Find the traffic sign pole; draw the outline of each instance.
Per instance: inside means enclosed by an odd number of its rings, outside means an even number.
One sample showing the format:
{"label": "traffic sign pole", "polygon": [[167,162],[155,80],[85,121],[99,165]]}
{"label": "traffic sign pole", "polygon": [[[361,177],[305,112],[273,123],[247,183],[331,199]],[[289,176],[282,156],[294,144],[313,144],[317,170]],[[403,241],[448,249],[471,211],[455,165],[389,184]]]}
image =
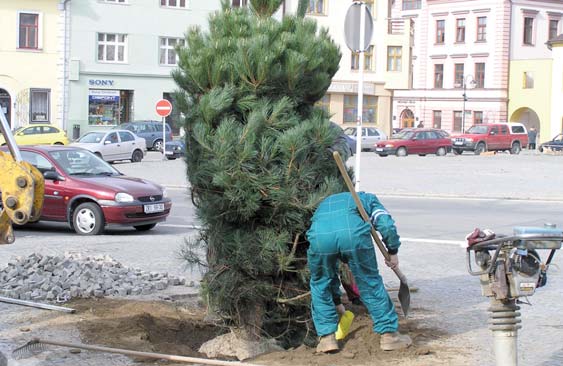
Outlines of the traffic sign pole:
{"label": "traffic sign pole", "polygon": [[165,99],[160,99],[156,104],[156,113],[162,117],[162,132],[163,136],[162,141],[162,148],[163,160],[167,159],[166,158],[166,130],[165,117],[169,116],[172,110],[172,106],[171,102]]}
{"label": "traffic sign pole", "polygon": [[[356,149],[356,162],[355,183],[355,189],[358,193],[360,189],[360,160],[362,148],[361,147],[362,141],[363,109],[363,92],[364,76],[363,74],[365,61],[364,58],[364,50],[360,50],[358,53],[359,61],[359,70],[358,93],[357,118]],[[365,9],[366,5],[363,1],[361,4],[360,27],[360,32],[359,36],[360,40],[360,45],[364,45],[365,41]]]}
{"label": "traffic sign pole", "polygon": [[163,138],[162,151],[163,156],[163,160],[166,160],[166,132],[165,117],[162,117]]}

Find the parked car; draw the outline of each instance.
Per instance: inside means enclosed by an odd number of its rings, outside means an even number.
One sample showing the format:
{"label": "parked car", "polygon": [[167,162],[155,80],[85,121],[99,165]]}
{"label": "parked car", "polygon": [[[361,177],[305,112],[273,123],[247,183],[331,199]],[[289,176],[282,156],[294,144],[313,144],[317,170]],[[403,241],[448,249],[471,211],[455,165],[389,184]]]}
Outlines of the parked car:
{"label": "parked car", "polygon": [[147,180],[125,176],[96,155],[85,149],[72,146],[21,146],[22,158],[36,167],[45,177],[45,191],[43,208],[39,221],[67,222],[79,235],[92,235],[101,234],[107,226],[132,226],[139,231],[146,231],[155,227],[158,222],[165,221],[170,212],[171,203],[164,188]]}
{"label": "parked car", "polygon": [[[152,150],[161,151],[163,143],[163,123],[159,121],[146,120],[144,121],[136,121],[123,123],[115,128],[128,130],[145,139],[147,148]],[[173,141],[172,131],[169,125],[166,122],[166,141]]]}
{"label": "parked car", "polygon": [[559,134],[556,136],[551,140],[543,143],[539,145],[538,150],[542,153],[544,150],[559,151],[563,151],[563,134]]}
{"label": "parked car", "polygon": [[[373,127],[362,127],[362,137],[361,146],[362,150],[371,150],[375,143],[378,141],[387,139],[387,135],[381,130],[377,128]],[[357,129],[356,127],[347,127],[344,131],[345,134],[349,136],[355,140],[356,139]],[[356,148],[354,146],[353,151],[356,151]]]}
{"label": "parked car", "polygon": [[[13,131],[15,140],[18,145],[67,145],[69,142],[65,131],[49,124],[36,124],[18,128]],[[5,141],[2,135],[0,133],[0,145],[6,145]]]}
{"label": "parked car", "polygon": [[528,137],[526,127],[520,123],[492,123],[488,124],[477,124],[472,126],[464,134],[457,134],[452,136],[453,152],[456,154],[460,154],[465,151],[472,151],[476,156],[486,151],[508,151],[512,154],[519,154],[523,147],[526,147],[528,143]]}
{"label": "parked car", "polygon": [[145,139],[139,137],[127,130],[109,130],[111,131],[91,132],[87,133],[71,144],[73,146],[84,148],[94,153],[106,161],[111,162],[119,160],[130,160],[133,162],[140,162],[143,158],[146,151],[147,151]]}
{"label": "parked car", "polygon": [[165,147],[165,155],[168,160],[174,160],[181,157],[185,156],[186,147],[184,142],[180,140],[174,140],[169,142],[167,140]]}
{"label": "parked car", "polygon": [[439,156],[444,156],[450,151],[452,146],[450,138],[445,131],[437,129],[416,128],[401,132],[392,139],[377,142],[372,150],[380,156],[385,157],[391,154],[399,156],[406,156],[409,154],[416,154],[423,156],[430,154],[435,154]]}

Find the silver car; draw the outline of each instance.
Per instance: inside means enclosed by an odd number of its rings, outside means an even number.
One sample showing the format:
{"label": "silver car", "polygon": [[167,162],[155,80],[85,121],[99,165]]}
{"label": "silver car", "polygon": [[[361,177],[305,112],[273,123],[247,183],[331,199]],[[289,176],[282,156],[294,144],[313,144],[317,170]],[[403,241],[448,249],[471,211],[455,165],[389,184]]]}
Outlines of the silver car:
{"label": "silver car", "polygon": [[109,131],[95,131],[87,133],[70,145],[84,148],[94,153],[102,158],[106,161],[111,162],[121,160],[130,160],[133,162],[140,162],[143,158],[147,150],[145,139],[139,137],[130,131],[124,130],[113,130]]}
{"label": "silver car", "polygon": [[[376,142],[387,139],[387,135],[381,130],[377,128],[373,127],[362,127],[362,135],[361,146],[362,150],[371,150]],[[344,131],[345,134],[355,139],[356,139],[357,129],[356,127],[347,127]]]}

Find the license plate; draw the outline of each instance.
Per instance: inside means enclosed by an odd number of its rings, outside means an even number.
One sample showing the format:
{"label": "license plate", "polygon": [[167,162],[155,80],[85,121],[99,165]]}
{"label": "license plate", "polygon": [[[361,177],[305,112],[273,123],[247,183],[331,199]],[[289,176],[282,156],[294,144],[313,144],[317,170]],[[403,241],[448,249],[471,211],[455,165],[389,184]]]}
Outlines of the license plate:
{"label": "license plate", "polygon": [[454,145],[463,145],[463,141],[456,141],[455,140]]}
{"label": "license plate", "polygon": [[173,151],[165,151],[165,155],[173,155]]}
{"label": "license plate", "polygon": [[383,151],[383,148],[376,148],[376,151]]}
{"label": "license plate", "polygon": [[161,212],[164,211],[164,204],[160,203],[161,204],[154,204],[144,205],[144,213],[148,214],[153,213]]}

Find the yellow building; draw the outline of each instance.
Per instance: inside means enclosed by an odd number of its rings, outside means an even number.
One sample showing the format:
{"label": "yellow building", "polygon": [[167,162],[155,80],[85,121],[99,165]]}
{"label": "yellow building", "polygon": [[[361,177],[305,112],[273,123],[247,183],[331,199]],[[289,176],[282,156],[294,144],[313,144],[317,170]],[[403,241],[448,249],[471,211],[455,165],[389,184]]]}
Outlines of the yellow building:
{"label": "yellow building", "polygon": [[65,60],[67,33],[67,16],[68,0],[0,0],[0,71],[0,106],[13,129],[34,123],[50,123],[63,128],[65,92]]}

